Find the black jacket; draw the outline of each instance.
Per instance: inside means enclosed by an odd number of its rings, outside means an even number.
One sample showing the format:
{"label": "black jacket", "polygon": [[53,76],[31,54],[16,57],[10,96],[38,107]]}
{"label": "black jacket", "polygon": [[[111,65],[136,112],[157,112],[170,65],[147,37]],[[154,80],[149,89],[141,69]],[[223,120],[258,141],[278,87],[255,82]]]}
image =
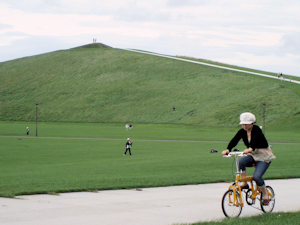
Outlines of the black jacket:
{"label": "black jacket", "polygon": [[250,143],[249,143],[247,135],[247,131],[243,130],[245,129],[240,129],[235,136],[230,142],[228,145],[227,149],[231,150],[233,148],[237,145],[241,138],[242,139],[243,139],[244,144],[248,147],[247,148],[251,147],[254,151],[257,148],[266,148],[269,146],[267,141],[262,131],[257,125],[253,125],[253,128],[251,132],[251,139]]}

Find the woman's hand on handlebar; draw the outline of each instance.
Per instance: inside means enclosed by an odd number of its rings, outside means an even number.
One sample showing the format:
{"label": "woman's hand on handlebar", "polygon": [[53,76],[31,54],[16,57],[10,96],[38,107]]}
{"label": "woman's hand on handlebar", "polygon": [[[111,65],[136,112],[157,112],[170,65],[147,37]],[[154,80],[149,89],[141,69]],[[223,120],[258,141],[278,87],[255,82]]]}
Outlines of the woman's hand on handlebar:
{"label": "woman's hand on handlebar", "polygon": [[223,151],[222,150],[222,155],[228,155],[229,152],[231,152],[227,149]]}
{"label": "woman's hand on handlebar", "polygon": [[251,148],[247,148],[249,149],[245,149],[243,152],[243,154],[247,154],[252,152],[254,150]]}

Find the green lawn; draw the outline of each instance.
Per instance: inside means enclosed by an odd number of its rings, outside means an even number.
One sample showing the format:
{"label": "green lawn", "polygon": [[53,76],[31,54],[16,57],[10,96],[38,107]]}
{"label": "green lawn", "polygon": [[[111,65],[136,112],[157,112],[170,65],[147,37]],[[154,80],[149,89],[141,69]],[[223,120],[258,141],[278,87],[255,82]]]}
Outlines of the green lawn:
{"label": "green lawn", "polygon": [[263,214],[256,216],[249,217],[227,218],[223,220],[219,221],[205,222],[193,223],[193,225],[241,225],[239,224],[248,225],[254,225],[252,224],[259,225],[267,225],[265,224],[272,225],[297,225],[299,224],[300,216],[300,212],[290,212],[286,213],[282,212],[277,212],[279,213]]}
{"label": "green lawn", "polygon": [[[126,131],[124,124],[83,124],[43,123],[39,124],[39,138],[35,138],[35,129],[31,129],[29,137],[25,135],[27,123],[10,122],[0,122],[1,134],[1,145],[0,156],[1,173],[0,196],[12,196],[24,194],[50,193],[107,189],[135,188],[189,184],[207,183],[233,180],[232,165],[232,159],[223,158],[220,153],[221,150],[227,148],[227,142],[237,130],[232,128],[212,129],[207,132],[202,127],[170,125],[146,125],[138,124],[134,125],[132,130]],[[268,170],[265,177],[270,179],[300,177],[300,172],[297,165],[300,155],[299,144],[275,144],[274,153],[277,157]],[[133,140],[132,156],[123,156],[127,136]],[[219,153],[215,154],[208,153],[213,148],[218,149]],[[207,140],[220,141],[225,142],[200,142]],[[243,145],[239,144],[239,149],[244,149]],[[12,137],[2,137],[8,134]],[[13,135],[25,137],[13,137]]]}
{"label": "green lawn", "polygon": [[[134,129],[127,131],[125,129],[125,123],[64,123],[38,122],[38,137],[70,137],[93,138],[107,138],[124,139],[128,136],[133,139],[178,140],[212,141],[224,141],[228,142],[238,130],[242,127],[236,123],[234,127],[195,126],[187,125],[165,124],[132,124]],[[275,142],[291,142],[298,143],[300,139],[299,128],[300,130],[300,114],[287,120],[283,120],[277,123],[268,125],[265,130],[267,139],[270,143]],[[21,136],[26,135],[26,127],[30,127],[30,137],[36,137],[36,122],[14,122],[0,121],[0,135],[17,136]]]}

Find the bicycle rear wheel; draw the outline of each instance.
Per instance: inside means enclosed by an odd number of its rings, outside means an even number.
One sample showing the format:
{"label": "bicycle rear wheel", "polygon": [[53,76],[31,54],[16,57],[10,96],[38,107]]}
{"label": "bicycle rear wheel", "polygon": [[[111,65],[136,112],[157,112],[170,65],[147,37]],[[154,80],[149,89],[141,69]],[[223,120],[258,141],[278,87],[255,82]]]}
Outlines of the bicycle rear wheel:
{"label": "bicycle rear wheel", "polygon": [[268,205],[264,205],[263,202],[263,197],[262,192],[260,197],[261,199],[261,203],[260,203],[262,211],[266,213],[269,213],[273,211],[275,204],[275,195],[274,191],[271,186],[266,186],[267,192],[268,192],[270,201]]}
{"label": "bicycle rear wheel", "polygon": [[241,205],[237,205],[236,203],[238,202],[239,203],[241,202],[240,197],[241,196],[237,193],[236,192],[237,198],[237,202],[234,202],[234,194],[232,190],[227,190],[223,196],[222,201],[222,208],[223,212],[226,217],[237,217],[241,214],[242,210],[242,209]]}

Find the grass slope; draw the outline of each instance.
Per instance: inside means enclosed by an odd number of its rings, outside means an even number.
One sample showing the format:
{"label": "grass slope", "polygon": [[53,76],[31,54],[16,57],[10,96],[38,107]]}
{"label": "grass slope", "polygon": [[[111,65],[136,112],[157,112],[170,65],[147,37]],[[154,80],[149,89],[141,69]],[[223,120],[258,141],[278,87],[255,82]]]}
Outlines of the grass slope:
{"label": "grass slope", "polygon": [[[258,122],[262,124],[262,103],[266,103],[266,124],[279,123],[282,119],[291,118],[300,113],[300,86],[296,84],[220,69],[148,55],[130,52],[105,46],[88,46],[61,51],[0,63],[0,92],[1,98],[0,121],[35,121],[36,111],[35,104],[39,103],[38,110],[39,121],[60,122],[98,122],[162,123],[177,124],[187,124],[213,126],[228,126],[238,123],[238,116],[241,112],[250,111],[257,115]],[[173,107],[177,108],[174,112]]]}

